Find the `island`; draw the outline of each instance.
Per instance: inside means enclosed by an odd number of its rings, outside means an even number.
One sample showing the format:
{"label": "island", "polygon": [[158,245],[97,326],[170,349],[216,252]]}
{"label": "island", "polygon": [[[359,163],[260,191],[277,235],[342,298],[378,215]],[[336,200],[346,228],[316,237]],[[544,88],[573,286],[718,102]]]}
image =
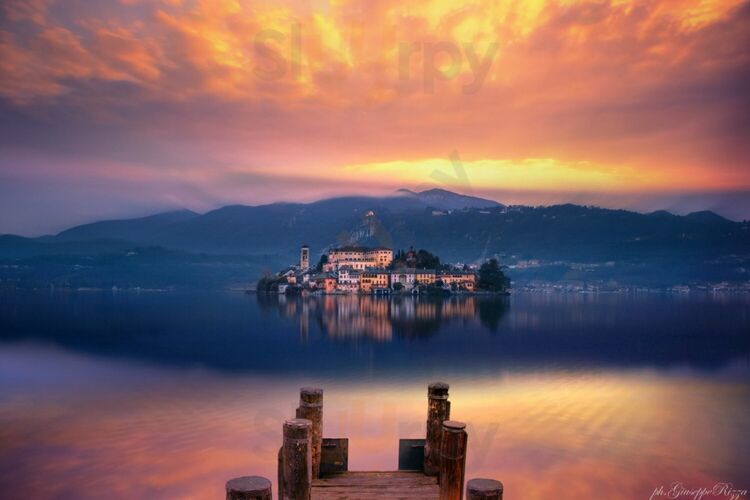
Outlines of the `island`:
{"label": "island", "polygon": [[311,265],[309,245],[303,245],[300,250],[299,262],[283,269],[275,274],[266,274],[257,282],[256,291],[260,293],[299,294],[371,294],[376,295],[409,294],[492,293],[509,294],[510,282],[496,258],[489,259],[480,265],[454,264],[442,264],[439,257],[424,249],[399,250],[394,254],[393,249],[384,247],[368,247],[351,245],[331,248],[322,254],[316,265]]}

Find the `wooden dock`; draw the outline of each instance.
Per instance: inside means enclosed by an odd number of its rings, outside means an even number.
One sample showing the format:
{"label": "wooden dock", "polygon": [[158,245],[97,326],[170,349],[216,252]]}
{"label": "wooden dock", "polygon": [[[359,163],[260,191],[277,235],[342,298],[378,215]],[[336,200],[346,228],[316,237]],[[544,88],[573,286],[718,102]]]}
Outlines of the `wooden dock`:
{"label": "wooden dock", "polygon": [[437,500],[439,496],[439,489],[436,478],[427,476],[421,472],[410,471],[370,472],[356,472],[352,471],[332,474],[313,480],[311,492],[312,500],[350,500],[354,499],[363,500],[389,499],[396,500]]}
{"label": "wooden dock", "polygon": [[[467,500],[503,500],[503,486],[499,481],[478,478],[469,480],[464,491],[465,468],[468,437],[465,424],[450,420],[450,403],[448,399],[448,384],[437,382],[428,387],[427,421],[425,439],[403,439],[399,441],[399,456],[398,471],[348,471],[348,438],[323,438],[323,390],[319,388],[301,388],[300,403],[294,418],[283,422],[283,443],[278,454],[278,500],[463,500],[465,491]],[[260,476],[244,476],[226,482],[226,500],[272,500],[271,481]]]}

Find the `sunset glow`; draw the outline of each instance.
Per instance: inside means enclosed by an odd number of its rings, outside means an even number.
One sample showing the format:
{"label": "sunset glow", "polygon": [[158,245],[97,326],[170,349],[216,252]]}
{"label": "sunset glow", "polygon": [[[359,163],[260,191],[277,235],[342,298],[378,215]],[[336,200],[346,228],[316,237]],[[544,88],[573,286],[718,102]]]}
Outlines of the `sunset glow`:
{"label": "sunset glow", "polygon": [[0,497],[50,499],[319,498],[476,498],[541,499],[750,498],[750,335],[750,0],[0,0]]}
{"label": "sunset glow", "polygon": [[[508,491],[529,498],[550,498],[565,484],[564,498],[590,498],[605,490],[609,499],[628,499],[648,496],[652,487],[673,474],[688,483],[711,484],[726,477],[726,465],[738,457],[728,450],[733,436],[722,428],[712,428],[709,416],[698,409],[713,404],[741,415],[740,399],[747,396],[747,388],[721,380],[706,382],[672,375],[649,381],[647,372],[562,373],[550,372],[538,374],[498,373],[493,381],[456,380],[452,404],[469,424],[471,453],[467,462],[468,475],[501,476]],[[77,471],[80,463],[41,458],[33,452],[49,446],[66,446],[78,456],[95,457],[95,476],[115,497],[155,497],[168,490],[171,498],[211,498],[230,474],[243,475],[249,470],[276,480],[276,464],[267,457],[275,457],[281,437],[279,422],[292,410],[288,400],[302,380],[259,380],[265,390],[249,389],[247,379],[229,380],[214,375],[200,380],[195,374],[150,370],[145,376],[150,383],[146,390],[121,387],[136,376],[124,366],[95,364],[88,361],[68,375],[67,384],[77,389],[74,408],[50,402],[42,406],[37,401],[44,389],[41,384],[25,397],[16,396],[4,412],[12,423],[8,435],[24,434],[29,440],[9,440],[7,446],[14,454],[14,469],[23,473],[21,481],[14,482],[12,492],[30,490],[49,498],[64,492],[83,499],[91,485],[90,478]],[[424,388],[416,383],[395,383],[372,387],[353,381],[337,384],[328,383],[326,432],[350,437],[352,470],[389,470],[397,460],[396,442],[403,437],[418,438],[423,431]],[[84,382],[81,377],[116,372],[116,383]],[[74,360],[52,352],[50,375]],[[693,456],[688,469],[676,467],[671,457]],[[686,431],[685,413],[697,412]],[[107,391],[124,391],[126,398],[107,396]],[[180,386],[188,378],[190,391]],[[711,456],[699,451],[710,448]]]}
{"label": "sunset glow", "polygon": [[[385,194],[402,187],[439,186],[478,193],[506,202],[528,203],[578,201],[642,210],[714,208],[735,219],[750,216],[750,205],[735,200],[750,188],[747,123],[750,28],[748,3],[736,0],[573,1],[421,2],[308,1],[264,2],[201,0],[126,0],[91,3],[77,0],[9,0],[0,10],[0,179],[0,232],[41,232],[106,216],[122,216],[179,206],[203,211],[228,203],[256,204],[284,200],[312,200],[336,194]],[[672,196],[659,207],[648,199],[651,193]],[[30,209],[28,199],[42,197],[46,206]],[[457,175],[454,151],[464,169]],[[680,201],[683,196],[693,199],[689,208]]]}

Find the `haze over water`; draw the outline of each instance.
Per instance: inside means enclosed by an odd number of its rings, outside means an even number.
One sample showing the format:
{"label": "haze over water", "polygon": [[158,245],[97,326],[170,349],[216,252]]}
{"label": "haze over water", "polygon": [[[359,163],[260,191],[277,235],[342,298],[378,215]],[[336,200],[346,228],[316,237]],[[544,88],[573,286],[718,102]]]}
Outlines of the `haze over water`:
{"label": "haze over water", "polygon": [[680,481],[689,487],[710,487],[722,481],[747,489],[750,466],[750,298],[746,295],[611,295],[517,294],[509,298],[455,297],[448,299],[348,297],[291,298],[223,293],[29,293],[2,294],[0,302],[0,491],[5,498],[221,498],[227,478],[256,473],[275,480],[282,420],[292,417],[300,386],[316,384],[325,388],[324,436],[350,438],[350,470],[396,469],[398,438],[423,437],[428,383],[439,379],[451,383],[452,418],[469,423],[468,477],[491,476],[504,481],[507,498],[648,498],[656,487]]}

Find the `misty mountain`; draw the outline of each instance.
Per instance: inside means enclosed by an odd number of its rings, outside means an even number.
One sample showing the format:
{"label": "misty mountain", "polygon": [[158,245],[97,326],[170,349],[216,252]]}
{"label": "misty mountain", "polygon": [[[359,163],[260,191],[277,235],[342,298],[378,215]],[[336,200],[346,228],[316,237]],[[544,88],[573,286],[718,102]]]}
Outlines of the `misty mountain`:
{"label": "misty mountain", "polygon": [[684,217],[693,221],[708,224],[731,224],[732,222],[717,214],[711,211],[705,210],[706,211],[691,212]]}
{"label": "misty mountain", "polygon": [[200,215],[189,210],[178,210],[139,218],[103,221],[77,226],[60,233],[50,241],[66,241],[100,239],[120,239],[128,241],[146,241],[158,238],[159,234],[176,226],[199,216]]}
{"label": "misty mountain", "polygon": [[[358,239],[355,233],[364,231],[363,236],[375,236],[375,229],[358,227],[367,224],[364,218],[370,211],[378,217],[406,217],[414,213],[503,206],[496,202],[436,189],[417,193],[401,189],[394,196],[380,197],[343,197],[323,200],[307,204],[279,203],[257,206],[228,206],[200,215],[190,211],[171,212],[135,219],[104,221],[78,226],[43,240],[49,243],[98,239],[126,240],[141,245],[156,245],[189,251],[226,254],[293,253],[304,242],[321,250],[326,246]],[[380,244],[392,244],[389,240]]]}
{"label": "misty mountain", "polygon": [[[55,256],[128,254],[137,257],[124,262],[148,261],[158,254],[160,266],[172,259],[189,261],[206,273],[230,259],[241,273],[258,272],[296,261],[300,245],[308,243],[315,258],[332,246],[342,244],[381,245],[396,248],[426,248],[440,255],[443,261],[473,263],[497,255],[505,265],[528,260],[540,260],[546,268],[514,272],[516,278],[553,280],[566,279],[614,279],[635,282],[646,281],[679,282],[687,280],[724,280],[745,281],[750,279],[750,232],[748,223],[733,222],[707,211],[680,216],[661,211],[649,214],[572,205],[537,207],[511,206],[441,190],[414,192],[401,190],[393,197],[341,197],[309,203],[279,203],[257,206],[228,206],[202,214],[180,211],[127,220],[103,221],[75,227],[53,236],[31,239],[6,235],[0,238],[0,260],[34,266]],[[142,252],[144,248],[162,248],[163,252]],[[204,254],[200,260],[186,257]]]}
{"label": "misty mountain", "polygon": [[[76,227],[42,240],[48,244],[120,240],[143,246],[157,246],[191,252],[245,255],[272,254],[294,258],[300,245],[309,244],[315,256],[336,244],[384,245],[399,248],[418,247],[431,249],[451,261],[472,262],[490,254],[526,259],[571,260],[584,262],[670,255],[714,256],[749,251],[747,224],[732,222],[709,211],[679,216],[663,212],[645,215],[629,211],[577,206],[569,204],[544,207],[504,206],[496,202],[433,191],[410,195],[378,198],[366,197],[341,197],[306,204],[280,203],[257,206],[228,206],[200,215],[189,211],[173,212],[135,219],[99,222]],[[446,210],[463,200],[467,206]]]}
{"label": "misty mountain", "polygon": [[397,194],[408,197],[412,197],[418,200],[425,205],[440,210],[454,210],[468,208],[492,208],[505,206],[497,202],[477,197],[464,195],[441,189],[436,188],[419,192],[415,192],[407,189],[401,189],[397,190]]}

